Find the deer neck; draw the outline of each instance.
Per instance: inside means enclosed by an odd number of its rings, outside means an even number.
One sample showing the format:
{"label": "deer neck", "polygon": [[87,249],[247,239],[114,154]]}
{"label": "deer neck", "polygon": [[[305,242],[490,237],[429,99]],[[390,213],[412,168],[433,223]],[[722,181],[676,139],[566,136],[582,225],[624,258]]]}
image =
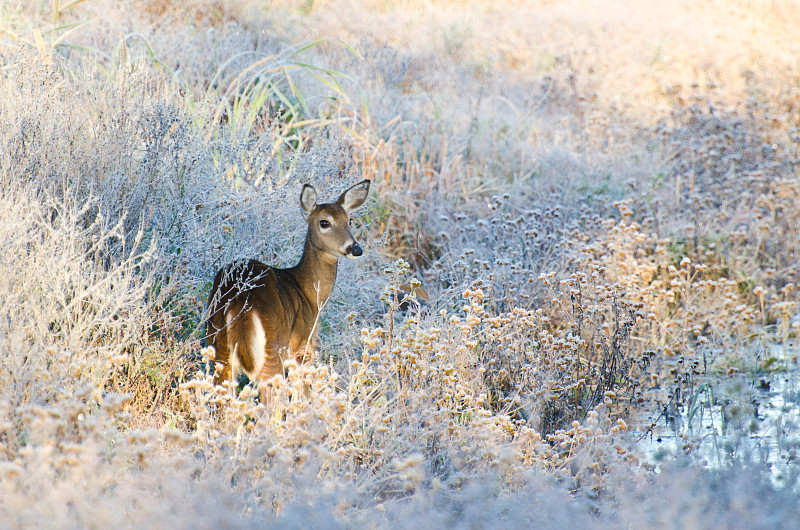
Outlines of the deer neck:
{"label": "deer neck", "polygon": [[311,305],[318,311],[328,301],[333,289],[337,274],[338,261],[337,257],[316,247],[311,240],[311,234],[308,233],[305,241],[303,253],[299,263],[291,270],[293,276]]}

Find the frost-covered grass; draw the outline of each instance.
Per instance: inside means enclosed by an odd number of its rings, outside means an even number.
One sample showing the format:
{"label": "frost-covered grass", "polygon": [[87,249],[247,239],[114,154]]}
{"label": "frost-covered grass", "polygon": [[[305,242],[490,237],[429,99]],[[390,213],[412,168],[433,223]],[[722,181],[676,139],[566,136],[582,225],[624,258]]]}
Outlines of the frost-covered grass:
{"label": "frost-covered grass", "polygon": [[[319,527],[790,527],[800,514],[796,477],[789,471],[775,487],[761,455],[730,453],[715,470],[703,469],[696,438],[685,436],[679,458],[648,465],[635,440],[658,418],[695,414],[719,377],[775,370],[796,374],[800,267],[800,105],[796,2],[625,3],[484,3],[334,1],[301,5],[248,1],[90,0],[81,3],[5,2],[0,9],[0,521],[6,527],[255,527],[266,523]],[[298,198],[301,182],[312,182],[327,200],[361,178],[373,179],[373,196],[354,217],[354,231],[368,252],[361,260],[341,264],[337,286],[321,322],[322,349],[317,364],[291,368],[266,407],[248,385],[236,393],[212,385],[211,351],[204,347],[204,312],[213,274],[223,264],[245,256],[285,267],[297,260],[304,236]],[[774,427],[782,453],[795,455],[800,438],[790,414]],[[746,436],[747,422],[729,422]]]}

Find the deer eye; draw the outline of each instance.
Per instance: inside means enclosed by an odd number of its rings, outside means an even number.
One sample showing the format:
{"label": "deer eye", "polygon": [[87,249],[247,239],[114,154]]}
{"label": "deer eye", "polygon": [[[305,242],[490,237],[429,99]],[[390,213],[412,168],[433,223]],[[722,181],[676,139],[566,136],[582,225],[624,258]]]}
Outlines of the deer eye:
{"label": "deer eye", "polygon": [[320,220],[319,223],[320,228],[325,229],[327,229],[331,227],[331,223],[327,220]]}

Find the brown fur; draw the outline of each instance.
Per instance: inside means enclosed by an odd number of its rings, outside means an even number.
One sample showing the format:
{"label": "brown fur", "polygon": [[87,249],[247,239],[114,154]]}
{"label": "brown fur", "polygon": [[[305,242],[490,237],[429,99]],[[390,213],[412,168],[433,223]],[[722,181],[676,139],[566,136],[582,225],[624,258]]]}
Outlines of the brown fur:
{"label": "brown fur", "polygon": [[[317,343],[317,316],[330,296],[336,279],[338,256],[357,257],[363,252],[350,232],[348,211],[361,206],[366,199],[370,182],[366,179],[345,191],[335,203],[316,204],[316,191],[307,184],[301,194],[301,203],[308,225],[303,254],[298,265],[285,269],[275,268],[253,260],[234,263],[224,267],[216,274],[209,300],[209,316],[207,322],[208,341],[216,350],[216,360],[223,365],[215,380],[215,384],[234,379],[239,368],[248,374],[255,385],[285,371],[284,363],[292,356],[300,363],[312,361]],[[326,221],[330,227],[321,226]],[[262,392],[262,400],[268,398]]]}

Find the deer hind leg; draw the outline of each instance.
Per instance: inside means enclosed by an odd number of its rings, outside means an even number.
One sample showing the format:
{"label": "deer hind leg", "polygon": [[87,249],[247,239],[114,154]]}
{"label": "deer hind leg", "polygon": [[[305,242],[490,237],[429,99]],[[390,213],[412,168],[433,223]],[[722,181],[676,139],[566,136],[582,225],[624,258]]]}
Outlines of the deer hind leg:
{"label": "deer hind leg", "polygon": [[257,376],[260,372],[265,354],[266,339],[264,329],[256,311],[245,312],[241,311],[235,313],[231,311],[226,315],[227,325],[227,347],[230,354],[230,376],[234,378],[240,370],[246,374],[254,385]]}
{"label": "deer hind leg", "polygon": [[284,371],[284,364],[280,355],[276,353],[279,348],[274,345],[269,351],[265,350],[265,355],[260,373],[258,376],[260,397],[261,403],[268,404],[272,399],[272,388],[267,384],[273,377],[278,376],[283,377]]}
{"label": "deer hind leg", "polygon": [[306,340],[296,345],[294,349],[294,355],[296,362],[300,365],[313,363],[315,360],[316,354],[318,350],[319,339],[317,333],[313,332]]}
{"label": "deer hind leg", "polygon": [[251,311],[249,320],[250,328],[247,333],[248,357],[242,357],[242,365],[245,372],[248,376],[253,386],[257,386],[257,381],[265,361],[266,353],[266,333],[261,319],[256,311]]}
{"label": "deer hind leg", "polygon": [[215,366],[214,384],[219,385],[226,380],[230,380],[232,372],[230,362],[230,352],[228,346],[228,339],[227,326],[224,324],[218,326],[217,318],[213,318],[208,324],[207,331],[209,338],[209,344],[214,347],[215,351],[214,364],[222,364],[221,369],[217,371]]}

